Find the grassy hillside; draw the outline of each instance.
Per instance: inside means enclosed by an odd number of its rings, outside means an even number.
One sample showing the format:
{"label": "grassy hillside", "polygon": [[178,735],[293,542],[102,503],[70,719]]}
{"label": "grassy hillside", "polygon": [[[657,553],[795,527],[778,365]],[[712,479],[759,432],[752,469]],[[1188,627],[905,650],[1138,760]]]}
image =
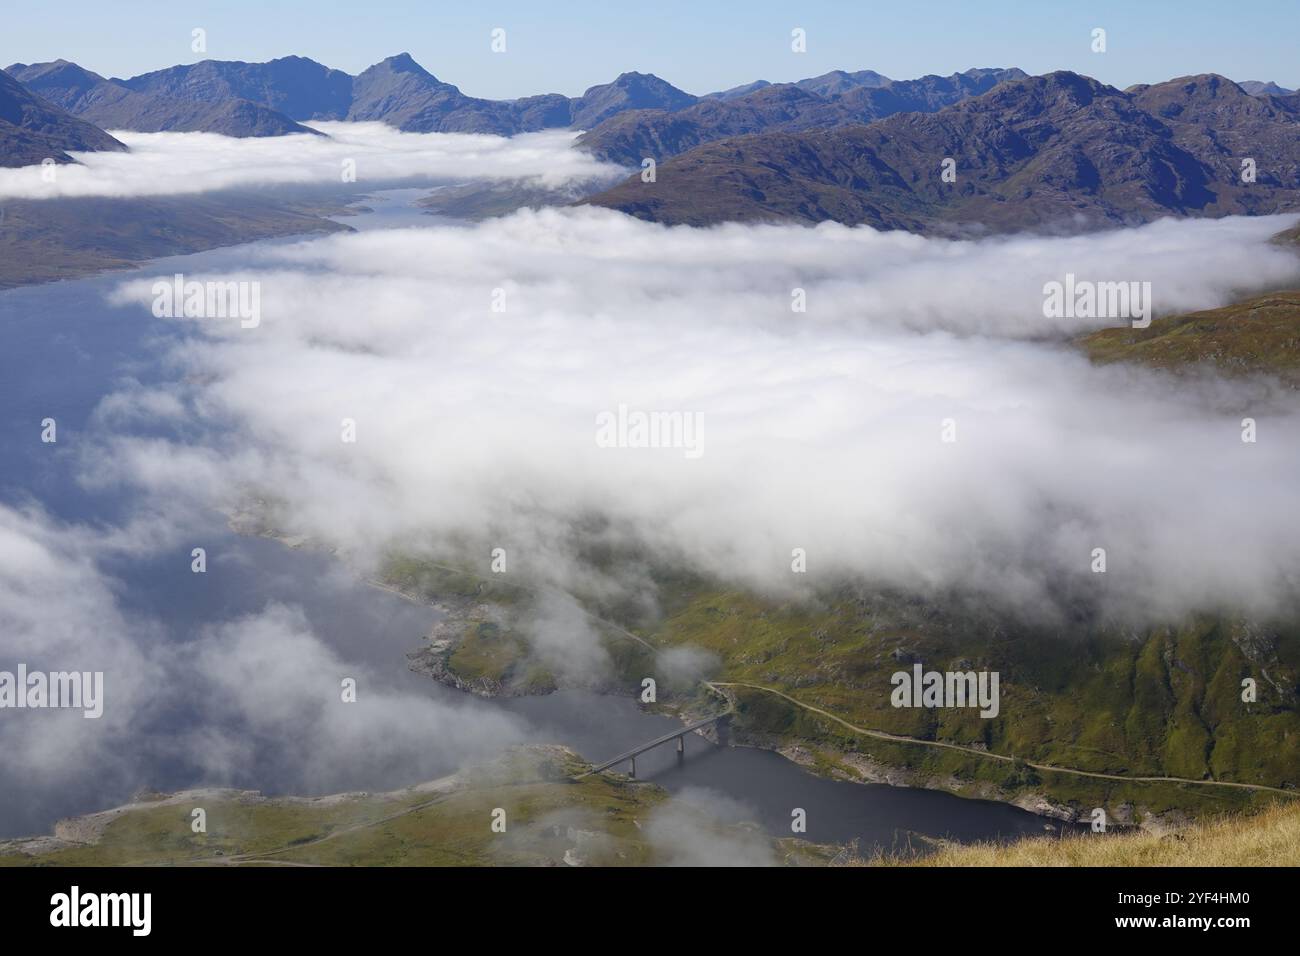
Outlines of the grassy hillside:
{"label": "grassy hillside", "polygon": [[1169,371],[1204,366],[1226,374],[1268,373],[1277,375],[1293,387],[1300,387],[1300,291],[1282,291],[1261,295],[1218,309],[1155,319],[1147,329],[1118,328],[1102,329],[1078,340],[1094,362],[1133,361]]}
{"label": "grassy hillside", "polygon": [[[17,841],[0,845],[0,865],[84,865],[265,863],[331,865],[543,865],[560,863],[570,848],[590,863],[629,864],[652,862],[651,846],[641,835],[638,823],[666,797],[657,787],[603,775],[572,782],[566,776],[587,766],[561,748],[528,748],[497,763],[433,784],[390,793],[356,794],[319,798],[265,798],[255,794],[227,791],[145,803],[73,822],[76,835],[90,842],[47,840],[27,843],[25,854]],[[191,809],[201,805],[207,812],[207,834],[191,832]],[[494,808],[506,810],[507,832],[493,833],[491,823]]]}
{"label": "grassy hillside", "polygon": [[1254,816],[1212,819],[1165,836],[1140,832],[1095,836],[1090,834],[1061,838],[1031,838],[1005,846],[990,845],[950,846],[924,858],[908,860],[874,859],[870,864],[941,867],[984,866],[1079,866],[1102,867],[1133,866],[1300,866],[1300,803],[1289,802],[1275,805]]}
{"label": "grassy hillside", "polygon": [[[269,866],[615,866],[731,864],[822,865],[844,854],[841,849],[790,838],[773,840],[753,824],[720,822],[705,802],[671,798],[662,788],[613,773],[574,778],[591,766],[571,751],[558,745],[518,747],[490,764],[460,772],[451,777],[392,792],[268,798],[255,792],[223,790],[185,791],[58,823],[52,836],[0,842],[0,866],[225,865]],[[207,811],[207,833],[191,832],[191,811],[198,806]],[[504,811],[505,830],[493,829],[494,813]]]}
{"label": "grassy hillside", "polygon": [[[768,686],[859,727],[912,737],[963,744],[1031,762],[1124,776],[1164,776],[1235,781],[1290,788],[1300,781],[1300,711],[1297,707],[1296,674],[1300,672],[1300,632],[1280,625],[1268,627],[1204,616],[1135,636],[1081,628],[1077,633],[1053,633],[891,597],[843,594],[818,605],[781,605],[736,592],[702,593],[665,621],[651,637],[657,644],[702,646],[723,661],[716,679]],[[811,744],[826,770],[862,777],[854,762],[903,768],[917,779],[977,795],[1040,793],[1083,809],[1104,805],[1115,819],[1131,812],[1232,810],[1266,799],[1246,791],[1168,783],[1114,782],[1068,776],[954,751],[868,739],[769,693],[737,687],[738,731],[775,744]],[[985,720],[973,709],[893,708],[889,675],[918,661],[931,670],[998,670],[1001,682],[1001,714]],[[1257,703],[1241,702],[1241,680],[1253,676],[1260,687]]]}
{"label": "grassy hillside", "polygon": [[[600,617],[625,623],[657,650],[690,646],[717,661],[708,678],[768,688],[727,687],[736,704],[736,739],[782,750],[830,776],[938,787],[971,796],[1018,801],[1043,811],[1042,797],[1059,812],[1083,814],[1101,805],[1115,822],[1139,822],[1156,813],[1176,818],[1252,808],[1276,798],[1276,794],[1190,783],[1097,779],[1031,767],[1031,763],[1129,778],[1143,776],[1238,782],[1292,790],[1300,783],[1300,628],[1284,622],[1254,622],[1204,614],[1137,634],[1084,625],[1050,628],[1016,622],[994,612],[847,587],[814,600],[779,603],[686,577],[661,577],[658,582],[661,613],[651,619],[631,607],[591,604]],[[442,669],[428,668],[438,678],[510,693],[547,692],[556,682],[533,658],[526,633],[490,621],[491,599],[477,606],[437,652],[425,651]],[[940,671],[990,670],[1000,674],[1001,713],[986,720],[974,709],[893,708],[890,676],[917,663]],[[658,673],[654,655],[610,626],[600,630],[613,665],[609,687],[637,687],[642,676]],[[660,680],[661,700],[712,711],[717,705],[694,682]],[[978,749],[980,754],[868,737],[799,705],[820,709],[853,727]],[[436,578],[415,570],[417,561],[401,576],[424,581],[426,598],[438,589]],[[1240,699],[1244,678],[1256,680],[1257,701]],[[477,585],[449,576],[450,589],[471,593]],[[515,612],[528,610],[516,590],[505,601]]]}

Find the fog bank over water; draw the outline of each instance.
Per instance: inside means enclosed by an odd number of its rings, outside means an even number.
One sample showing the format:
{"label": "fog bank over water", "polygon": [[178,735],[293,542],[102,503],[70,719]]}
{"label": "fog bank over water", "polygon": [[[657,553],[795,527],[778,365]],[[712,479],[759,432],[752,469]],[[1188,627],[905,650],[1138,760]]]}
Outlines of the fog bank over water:
{"label": "fog bank over water", "polygon": [[[0,170],[0,199],[48,199],[93,196],[120,198],[195,194],[219,190],[295,185],[331,185],[362,189],[403,182],[517,180],[554,189],[581,184],[611,185],[627,172],[570,147],[577,133],[561,129],[506,137],[485,134],[403,133],[383,123],[314,122],[308,125],[327,135],[292,134],[286,136],[234,138],[211,133],[143,133],[113,130],[113,135],[129,147],[129,152],[74,152],[78,165],[62,165],[48,172],[39,166]],[[350,168],[353,179],[344,180],[344,168]]]}
{"label": "fog bank over water", "polygon": [[[592,569],[576,553],[595,527],[605,541],[772,594],[843,577],[916,590],[964,588],[1031,611],[1054,607],[1062,594],[1145,619],[1224,604],[1266,614],[1296,598],[1300,518],[1291,504],[1300,469],[1300,418],[1294,397],[1263,382],[1170,377],[1137,367],[1092,368],[1066,337],[1126,320],[1043,317],[1043,285],[1071,274],[1092,281],[1150,281],[1157,313],[1217,306],[1246,291],[1296,281],[1295,255],[1266,241],[1295,217],[1172,222],[1076,238],[1018,237],[961,243],[837,226],[664,228],[600,209],[525,211],[476,225],[376,231],[267,249],[248,269],[215,278],[260,282],[263,320],[255,330],[217,319],[187,319],[201,334],[172,356],[188,381],[144,402],[231,425],[233,438],[217,447],[135,439],[110,440],[84,464],[100,480],[136,484],[163,498],[238,501],[242,488],[274,491],[277,523],[373,559],[393,545],[463,557],[505,548],[513,570],[567,587],[646,590],[638,568]],[[595,423],[620,409],[688,415],[701,424],[701,455],[679,447],[600,447]],[[150,308],[154,275],[122,282],[113,300]],[[1259,442],[1241,442],[1242,418],[1257,418]],[[794,548],[807,552],[807,576],[791,575]],[[1093,549],[1107,549],[1108,573],[1092,574]],[[793,290],[803,290],[806,312],[792,311]],[[355,424],[355,443],[341,439],[345,419]]]}

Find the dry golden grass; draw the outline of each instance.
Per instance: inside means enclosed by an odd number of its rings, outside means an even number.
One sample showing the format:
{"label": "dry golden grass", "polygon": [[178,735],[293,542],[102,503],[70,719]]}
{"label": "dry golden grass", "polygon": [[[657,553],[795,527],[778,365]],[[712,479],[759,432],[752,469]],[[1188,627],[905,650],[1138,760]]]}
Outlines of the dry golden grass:
{"label": "dry golden grass", "polygon": [[986,844],[948,847],[926,858],[910,861],[877,857],[868,865],[963,866],[1069,866],[1092,867],[1149,866],[1300,866],[1300,802],[1289,801],[1273,805],[1257,815],[1219,818],[1164,836],[1141,832],[1097,836],[1086,834],[1064,838],[1036,837],[1006,845]]}

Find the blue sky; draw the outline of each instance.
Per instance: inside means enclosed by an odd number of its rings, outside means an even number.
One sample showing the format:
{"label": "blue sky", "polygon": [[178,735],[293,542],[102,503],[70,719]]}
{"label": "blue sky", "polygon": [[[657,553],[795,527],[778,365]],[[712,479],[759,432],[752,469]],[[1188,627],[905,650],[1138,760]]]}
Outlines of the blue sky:
{"label": "blue sky", "polygon": [[[1295,55],[1300,28],[1300,0],[1257,0],[1247,5],[1195,0],[1068,1],[1064,0],[842,0],[838,2],[753,0],[630,3],[625,0],[448,3],[429,0],[230,0],[188,3],[183,0],[64,0],[55,8],[13,0],[5,6],[0,65],[65,57],[106,75],[125,76],[204,58],[190,50],[192,28],[206,29],[210,59],[264,60],[294,52],[354,73],[390,54],[408,51],[430,71],[472,95],[504,99],[548,91],[574,95],[627,69],[655,73],[696,95],[758,79],[790,81],[836,69],[873,69],[898,79],[977,66],[1017,66],[1032,73],[1068,68],[1120,87],[1193,73],[1218,72],[1236,79],[1271,79],[1291,88],[1300,86],[1300,60]],[[495,26],[506,29],[507,53],[492,54],[488,37]],[[789,47],[793,27],[807,30],[808,52],[796,55]],[[1090,51],[1092,28],[1107,29],[1107,53]]]}

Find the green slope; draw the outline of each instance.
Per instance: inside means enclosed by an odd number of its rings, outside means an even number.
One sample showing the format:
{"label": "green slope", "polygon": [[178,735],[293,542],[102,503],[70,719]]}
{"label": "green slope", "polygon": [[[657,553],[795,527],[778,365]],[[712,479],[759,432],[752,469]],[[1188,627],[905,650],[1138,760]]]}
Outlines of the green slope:
{"label": "green slope", "polygon": [[1104,329],[1079,338],[1078,343],[1096,363],[1130,361],[1174,372],[1204,366],[1229,375],[1264,373],[1276,375],[1293,387],[1300,385],[1300,291],[1279,291],[1256,296],[1227,307],[1155,319],[1147,329],[1118,328]]}

